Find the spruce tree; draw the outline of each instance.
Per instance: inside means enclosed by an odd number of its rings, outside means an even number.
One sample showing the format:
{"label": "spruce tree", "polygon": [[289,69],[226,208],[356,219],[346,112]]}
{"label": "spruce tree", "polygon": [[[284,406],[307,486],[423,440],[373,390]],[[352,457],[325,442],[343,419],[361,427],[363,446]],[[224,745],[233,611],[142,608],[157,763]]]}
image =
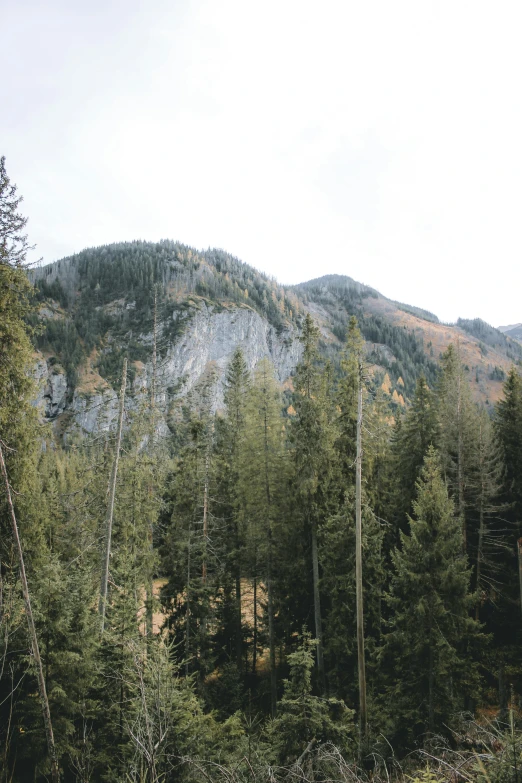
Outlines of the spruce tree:
{"label": "spruce tree", "polygon": [[498,402],[495,412],[495,427],[501,450],[503,462],[503,499],[508,505],[508,517],[517,524],[518,536],[522,535],[522,379],[517,369],[512,366],[505,381],[503,391],[503,398]]}
{"label": "spruce tree", "polygon": [[475,532],[471,526],[469,510],[470,502],[468,495],[469,480],[474,468],[478,430],[477,421],[477,410],[471,398],[471,390],[460,357],[459,346],[450,345],[441,359],[442,368],[437,391],[437,400],[439,424],[439,446],[443,469],[450,492],[454,500],[456,512],[461,521],[463,548],[472,557],[472,542]]}
{"label": "spruce tree", "polygon": [[421,376],[417,381],[415,393],[411,406],[403,417],[397,418],[391,439],[390,450],[388,503],[387,517],[392,525],[387,537],[390,550],[399,544],[399,530],[406,531],[408,524],[408,516],[412,511],[412,504],[416,494],[416,486],[429,446],[437,446],[439,428],[436,401],[432,392],[427,385],[425,378]]}
{"label": "spruce tree", "polygon": [[470,570],[463,552],[460,523],[442,477],[438,454],[430,446],[417,486],[417,498],[413,504],[413,517],[409,518],[410,532],[401,534],[401,548],[396,549],[392,557],[394,569],[390,591],[386,598],[391,613],[382,653],[383,666],[392,668],[386,698],[396,740],[403,747],[411,747],[424,733],[445,732],[455,712],[464,706],[466,697],[477,692],[476,665],[466,657],[467,648],[478,638],[479,626],[470,616],[474,598],[470,590]]}

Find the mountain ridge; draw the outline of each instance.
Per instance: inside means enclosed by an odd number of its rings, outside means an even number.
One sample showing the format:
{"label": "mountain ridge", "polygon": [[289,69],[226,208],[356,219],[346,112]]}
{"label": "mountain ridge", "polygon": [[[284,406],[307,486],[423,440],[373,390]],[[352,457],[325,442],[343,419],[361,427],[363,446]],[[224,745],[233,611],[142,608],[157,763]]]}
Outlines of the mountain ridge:
{"label": "mountain ridge", "polygon": [[[300,354],[299,333],[304,314],[309,311],[321,327],[321,354],[338,365],[350,315],[358,317],[375,385],[382,385],[397,404],[407,404],[421,372],[432,387],[436,382],[438,360],[450,342],[457,342],[476,398],[490,404],[501,395],[503,378],[512,363],[522,362],[522,345],[479,319],[461,319],[454,325],[445,325],[429,311],[389,299],[375,289],[344,275],[327,275],[287,287],[224,251],[213,249],[200,251],[169,240],[153,243],[137,241],[90,248],[30,272],[38,301],[41,332],[36,343],[41,406],[47,418],[54,422],[68,418],[79,423],[79,429],[94,431],[101,425],[92,414],[95,406],[115,409],[115,396],[124,355],[129,357],[131,394],[136,400],[150,388],[154,300],[158,320],[157,346],[160,363],[170,368],[162,378],[165,427],[187,394],[195,394],[204,379],[214,378],[213,406],[220,406],[226,364],[237,344],[246,351],[251,368],[264,355],[277,364],[280,383],[289,382]],[[114,417],[111,413],[105,426],[112,426]]]}

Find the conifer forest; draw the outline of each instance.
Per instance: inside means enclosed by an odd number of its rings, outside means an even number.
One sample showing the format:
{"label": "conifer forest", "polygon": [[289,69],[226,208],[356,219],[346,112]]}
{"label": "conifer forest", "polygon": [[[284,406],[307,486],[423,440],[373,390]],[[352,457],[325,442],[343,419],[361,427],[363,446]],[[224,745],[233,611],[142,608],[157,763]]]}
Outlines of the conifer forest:
{"label": "conifer forest", "polygon": [[[490,369],[503,390],[495,403],[474,392],[478,384],[463,359],[458,335],[439,355],[424,348],[420,338],[364,309],[377,294],[357,284],[339,291],[345,309],[332,315],[335,341],[326,342],[315,310],[306,304],[313,286],[284,290],[221,251],[205,251],[197,262],[176,243],[133,243],[80,253],[59,277],[33,272],[26,263],[28,244],[20,198],[1,161],[0,196],[0,783],[59,781],[75,783],[273,783],[307,781],[522,782],[522,347],[508,342],[510,370]],[[164,389],[161,370],[166,343],[181,339],[192,315],[189,297],[219,309],[231,304],[259,314],[280,334],[293,325],[300,358],[284,384],[266,356],[250,367],[241,346],[234,348],[224,370],[223,393],[216,403],[212,370],[192,395]],[[73,413],[63,413],[61,429],[43,421],[35,401],[34,365],[37,351],[63,368],[70,396],[81,383],[82,366],[91,359],[112,389],[115,411],[111,426],[88,434],[66,429]],[[475,332],[487,353],[497,332],[481,322],[462,322],[460,334]],[[105,305],[121,297],[134,303],[116,316]],[[133,393],[141,366],[151,368],[142,394]],[[37,313],[49,303],[64,316],[43,321]],[[393,358],[376,359],[376,344],[392,346]],[[173,257],[179,269],[174,279],[165,260]],[[386,383],[399,384],[400,393],[387,394]],[[415,313],[431,325],[435,316]],[[176,404],[165,412],[169,393]]]}

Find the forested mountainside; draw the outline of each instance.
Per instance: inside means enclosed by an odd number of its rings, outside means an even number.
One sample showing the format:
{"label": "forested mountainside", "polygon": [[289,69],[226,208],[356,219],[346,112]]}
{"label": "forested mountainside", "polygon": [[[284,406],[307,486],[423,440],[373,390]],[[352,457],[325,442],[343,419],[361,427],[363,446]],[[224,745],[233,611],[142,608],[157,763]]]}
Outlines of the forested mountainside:
{"label": "forested mountainside", "polygon": [[[325,781],[517,783],[522,763],[520,700],[522,692],[522,378],[514,362],[502,383],[503,361],[520,362],[516,344],[478,320],[444,328],[433,315],[388,300],[348,278],[329,277],[287,290],[222,252],[197,253],[174,243],[113,245],[84,253],[27,275],[25,218],[0,158],[0,782],[60,783],[279,783]],[[500,400],[487,408],[485,362],[472,364],[477,355],[496,361],[490,382],[501,386]]]}
{"label": "forested mountainside", "polygon": [[499,330],[507,336],[515,340],[522,341],[522,324],[517,324],[504,326],[500,326]]}
{"label": "forested mountainside", "polygon": [[249,370],[265,355],[275,363],[278,379],[283,383],[295,370],[300,351],[298,337],[305,313],[311,312],[321,327],[320,355],[331,359],[336,373],[350,316],[357,316],[377,386],[381,385],[394,406],[404,406],[411,398],[420,373],[433,389],[440,357],[452,341],[459,340],[459,351],[476,399],[491,403],[498,399],[509,366],[522,360],[522,346],[481,321],[460,321],[454,326],[439,324],[437,317],[418,308],[392,302],[374,290],[342,275],[328,276],[292,287],[285,287],[221,250],[198,251],[171,241],[156,243],[130,242],[91,249],[31,272],[40,306],[32,321],[42,323],[35,340],[41,355],[37,367],[40,406],[48,418],[55,420],[59,431],[75,429],[89,433],[114,424],[117,410],[116,393],[124,356],[129,358],[130,393],[138,397],[150,386],[153,346],[155,342],[159,371],[157,381],[162,389],[161,407],[164,424],[174,417],[182,399],[189,393],[212,384],[215,407],[222,405],[224,368],[238,344],[242,346]]}

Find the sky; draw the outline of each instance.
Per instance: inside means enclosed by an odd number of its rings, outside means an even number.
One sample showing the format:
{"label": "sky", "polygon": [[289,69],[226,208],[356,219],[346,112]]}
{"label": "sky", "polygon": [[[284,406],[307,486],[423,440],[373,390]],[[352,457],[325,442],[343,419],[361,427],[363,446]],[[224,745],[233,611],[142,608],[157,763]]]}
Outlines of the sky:
{"label": "sky", "polygon": [[95,245],[127,240],[170,238],[198,248],[220,247],[289,285],[329,273],[345,274],[374,287],[388,297],[425,308],[451,323],[459,317],[480,317],[495,325],[522,322],[522,199],[521,4],[516,0],[313,0],[88,0],[0,0],[2,43],[0,50],[0,155],[5,155],[7,172],[23,196],[30,241],[38,245],[31,257],[47,263]]}

